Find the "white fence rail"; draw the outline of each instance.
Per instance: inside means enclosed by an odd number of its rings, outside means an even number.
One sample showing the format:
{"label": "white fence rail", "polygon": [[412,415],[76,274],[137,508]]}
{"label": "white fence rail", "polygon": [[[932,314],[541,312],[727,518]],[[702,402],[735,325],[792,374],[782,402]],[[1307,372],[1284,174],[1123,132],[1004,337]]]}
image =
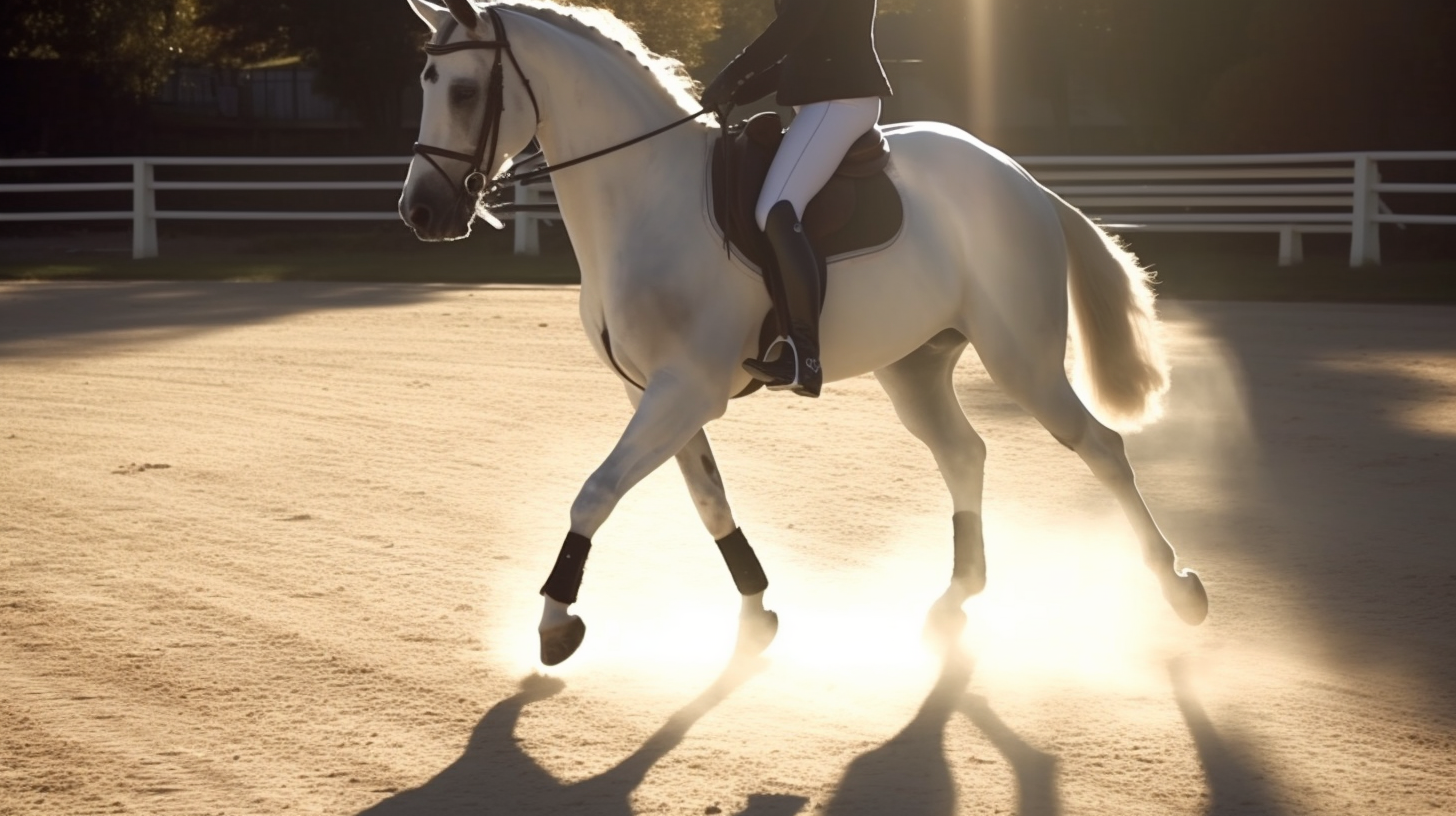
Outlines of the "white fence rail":
{"label": "white fence rail", "polygon": [[1279,258],[1282,265],[1297,263],[1303,259],[1302,235],[1312,233],[1345,233],[1351,235],[1349,263],[1353,267],[1381,263],[1380,224],[1431,224],[1456,226],[1456,205],[1448,215],[1394,213],[1383,201],[1381,194],[1456,194],[1456,183],[1382,183],[1379,165],[1412,162],[1449,163],[1456,176],[1456,151],[1133,157],[1027,157],[1020,160],[1034,176],[1113,231],[1277,233],[1280,237]]}
{"label": "white fence rail", "polygon": [[[0,184],[0,195],[34,193],[132,192],[130,209],[0,212],[0,221],[38,222],[124,220],[132,221],[134,259],[158,256],[157,223],[162,220],[281,221],[392,221],[400,219],[395,210],[295,210],[159,209],[156,203],[158,192],[179,191],[202,192],[400,191],[409,157],[277,158],[101,158],[0,160],[0,170],[14,168],[130,168],[131,182]],[[392,180],[358,181],[278,180],[248,181],[170,181],[157,179],[157,169],[185,167],[275,169],[279,168],[374,167],[400,167],[399,178]],[[519,254],[539,254],[539,223],[556,218],[549,211],[502,214],[503,219],[515,221],[515,251]],[[518,187],[516,203],[537,205],[555,203],[548,185]]]}
{"label": "white fence rail", "polygon": [[[1302,261],[1302,234],[1343,233],[1351,235],[1350,265],[1380,263],[1380,224],[1456,225],[1456,205],[1450,214],[1397,214],[1384,204],[1381,195],[1456,195],[1456,183],[1383,183],[1379,165],[1410,162],[1450,163],[1456,177],[1456,151],[1448,152],[1387,152],[1151,157],[1025,157],[1018,160],[1040,180],[1113,231],[1214,232],[1278,233],[1281,264]],[[407,157],[311,158],[102,158],[0,160],[0,168],[130,168],[131,180],[48,184],[0,184],[0,196],[46,193],[132,192],[130,209],[0,212],[0,221],[66,221],[131,220],[133,227],[133,258],[156,257],[158,220],[394,220],[395,211],[249,211],[210,209],[158,209],[157,192],[320,191],[399,190],[403,180],[353,181],[158,181],[156,171],[182,167],[229,168],[407,167]],[[515,219],[515,249],[518,254],[539,253],[539,224],[555,215],[537,210],[506,215]],[[516,203],[538,207],[554,203],[548,184],[518,188]]]}

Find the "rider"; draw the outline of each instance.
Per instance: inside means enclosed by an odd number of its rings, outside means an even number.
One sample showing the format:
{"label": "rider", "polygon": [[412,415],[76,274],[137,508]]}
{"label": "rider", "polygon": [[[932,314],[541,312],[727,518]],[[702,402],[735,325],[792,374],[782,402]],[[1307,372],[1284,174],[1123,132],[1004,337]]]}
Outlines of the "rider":
{"label": "rider", "polygon": [[796,115],[771,166],[756,206],[756,221],[766,235],[777,258],[779,280],[767,282],[782,315],[787,312],[788,334],[777,339],[762,360],[744,360],[745,370],[772,389],[790,389],[803,396],[818,397],[822,383],[818,337],[819,314],[823,304],[823,260],[818,258],[799,221],[810,201],[828,181],[854,141],[877,124],[883,97],[892,93],[875,50],[873,36],[877,0],[776,0],[777,17],[772,24],[716,77],[703,94],[703,107],[720,113],[731,104],[747,104],[777,90],[776,102],[796,109]]}

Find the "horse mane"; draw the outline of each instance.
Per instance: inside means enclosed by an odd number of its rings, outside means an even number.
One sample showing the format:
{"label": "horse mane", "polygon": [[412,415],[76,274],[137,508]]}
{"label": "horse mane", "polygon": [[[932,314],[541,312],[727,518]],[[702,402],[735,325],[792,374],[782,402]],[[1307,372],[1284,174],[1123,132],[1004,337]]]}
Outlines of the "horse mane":
{"label": "horse mane", "polygon": [[550,0],[511,0],[493,4],[498,8],[511,10],[547,23],[602,46],[610,51],[613,46],[647,70],[664,92],[687,114],[701,109],[698,103],[698,85],[679,60],[656,53],[644,45],[639,35],[633,28],[606,9],[583,6],[566,6]]}

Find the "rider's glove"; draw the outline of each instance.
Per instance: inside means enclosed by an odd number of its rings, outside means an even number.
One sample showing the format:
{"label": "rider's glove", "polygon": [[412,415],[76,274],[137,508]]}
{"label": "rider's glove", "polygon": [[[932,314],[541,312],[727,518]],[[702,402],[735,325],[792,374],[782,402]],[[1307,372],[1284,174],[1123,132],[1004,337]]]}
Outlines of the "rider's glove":
{"label": "rider's glove", "polygon": [[730,72],[726,70],[718,75],[703,92],[701,99],[701,104],[704,109],[714,113],[721,119],[732,105],[733,92],[740,83],[736,77],[730,76]]}

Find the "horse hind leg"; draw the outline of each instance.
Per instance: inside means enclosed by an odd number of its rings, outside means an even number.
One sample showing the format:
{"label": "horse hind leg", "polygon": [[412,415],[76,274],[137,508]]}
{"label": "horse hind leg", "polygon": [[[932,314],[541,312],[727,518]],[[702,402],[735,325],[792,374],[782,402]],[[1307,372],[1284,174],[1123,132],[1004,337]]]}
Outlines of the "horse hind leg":
{"label": "horse hind leg", "polygon": [[950,585],[932,610],[930,625],[935,628],[953,628],[963,622],[962,603],[985,588],[986,570],[981,518],[986,446],[964,415],[953,388],[953,370],[968,341],[963,334],[952,329],[941,333],[912,354],[876,372],[876,377],[889,396],[902,424],[930,450],[953,499],[954,555]]}
{"label": "horse hind leg", "polygon": [[763,600],[769,582],[754,551],[740,528],[735,524],[722,478],[705,431],[700,430],[675,456],[693,501],[708,532],[714,537],[741,598],[739,630],[735,650],[736,655],[756,655],[765,650],[776,636],[779,620],[775,612],[765,609]]}
{"label": "horse hind leg", "polygon": [[977,339],[977,350],[989,374],[1006,392],[1037,419],[1062,444],[1077,453],[1099,481],[1114,495],[1139,538],[1145,562],[1159,579],[1163,594],[1180,618],[1192,626],[1200,623],[1207,617],[1208,599],[1200,578],[1193,571],[1177,569],[1176,553],[1157,525],[1138,488],[1133,469],[1126,455],[1122,437],[1092,416],[1068,382],[1063,366],[1064,342],[1044,342],[999,343],[989,336]]}
{"label": "horse hind leg", "polygon": [[1083,407],[1084,421],[1080,436],[1063,437],[1054,433],[1063,444],[1075,451],[1104,485],[1114,494],[1128,519],[1135,529],[1142,545],[1145,562],[1159,580],[1165,598],[1182,620],[1191,625],[1201,624],[1208,614],[1208,597],[1201,580],[1195,571],[1178,569],[1176,553],[1157,525],[1137,486],[1135,474],[1126,456],[1122,437],[1096,420]]}

